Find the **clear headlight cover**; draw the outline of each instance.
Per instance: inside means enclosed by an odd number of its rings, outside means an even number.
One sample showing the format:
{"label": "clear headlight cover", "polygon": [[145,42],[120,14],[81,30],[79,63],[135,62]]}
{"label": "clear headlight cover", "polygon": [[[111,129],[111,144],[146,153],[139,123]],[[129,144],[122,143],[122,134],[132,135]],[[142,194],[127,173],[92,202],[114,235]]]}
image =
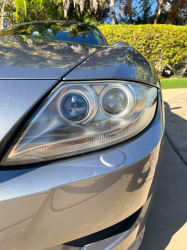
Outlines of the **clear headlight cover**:
{"label": "clear headlight cover", "polygon": [[16,165],[28,163],[33,163],[51,160],[79,154],[107,147],[126,140],[134,136],[143,130],[150,123],[154,116],[157,102],[157,88],[143,84],[139,84],[121,81],[93,81],[91,82],[63,82],[55,89],[51,93],[39,109],[29,124],[24,129],[3,160],[1,165]]}

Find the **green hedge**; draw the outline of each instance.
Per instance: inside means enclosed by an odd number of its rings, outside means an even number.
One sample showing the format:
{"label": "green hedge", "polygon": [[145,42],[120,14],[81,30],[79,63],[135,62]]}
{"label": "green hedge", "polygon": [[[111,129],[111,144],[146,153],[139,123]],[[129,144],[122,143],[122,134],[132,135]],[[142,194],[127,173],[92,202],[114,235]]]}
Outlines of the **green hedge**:
{"label": "green hedge", "polygon": [[182,72],[182,68],[183,69],[187,63],[187,26],[161,25],[154,25],[149,24],[145,25],[102,25],[98,27],[101,31],[110,45],[114,45],[114,42],[121,41],[127,42],[150,60],[156,68],[160,76],[166,68],[174,69],[175,72],[178,71]]}

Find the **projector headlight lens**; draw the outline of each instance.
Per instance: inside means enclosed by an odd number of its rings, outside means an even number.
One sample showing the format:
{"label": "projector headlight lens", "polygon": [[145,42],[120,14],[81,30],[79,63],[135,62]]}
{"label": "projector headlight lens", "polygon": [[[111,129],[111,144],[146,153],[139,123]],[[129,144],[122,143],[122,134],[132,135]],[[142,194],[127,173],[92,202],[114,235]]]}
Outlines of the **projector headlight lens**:
{"label": "projector headlight lens", "polygon": [[132,89],[131,90],[128,88],[124,86],[118,86],[118,87],[114,85],[115,86],[109,86],[103,89],[103,90],[101,93],[101,103],[103,111],[110,116],[119,115],[127,115],[130,111],[134,105],[134,101]]}
{"label": "projector headlight lens", "polygon": [[75,93],[70,93],[63,97],[63,98],[61,102],[61,110],[62,114],[64,117],[66,119],[73,122],[77,122],[81,121],[85,119],[89,112],[89,104],[85,96]]}
{"label": "projector headlight lens", "polygon": [[28,123],[19,134],[2,161],[0,165],[19,165],[39,162],[62,158],[103,148],[116,144],[134,136],[146,128],[153,118],[155,113],[157,101],[157,88],[143,84],[133,83],[122,81],[91,81],[89,82],[63,82],[55,89],[51,93],[42,104]]}

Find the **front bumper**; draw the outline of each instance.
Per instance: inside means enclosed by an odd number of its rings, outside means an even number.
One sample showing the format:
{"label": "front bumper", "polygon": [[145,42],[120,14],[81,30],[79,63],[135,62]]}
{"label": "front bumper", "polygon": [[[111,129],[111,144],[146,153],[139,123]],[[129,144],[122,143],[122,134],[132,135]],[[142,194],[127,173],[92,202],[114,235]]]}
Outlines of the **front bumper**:
{"label": "front bumper", "polygon": [[[152,199],[155,192],[161,160],[161,149],[163,137],[163,120],[162,103],[159,95],[157,111],[154,120],[147,130],[136,138],[126,143],[114,147],[105,152],[111,152],[115,149],[122,152],[126,155],[126,160],[122,165],[113,168],[105,165],[100,160],[101,152],[64,160],[38,168],[33,169],[5,170],[0,171],[0,177],[1,181],[0,188],[0,244],[2,250],[14,250],[69,249],[101,250],[104,249],[129,249],[134,243],[143,230]],[[124,232],[85,245],[69,247],[67,243],[72,242],[110,227],[126,219],[141,208],[141,213],[131,228]],[[103,149],[101,154],[105,153]]]}

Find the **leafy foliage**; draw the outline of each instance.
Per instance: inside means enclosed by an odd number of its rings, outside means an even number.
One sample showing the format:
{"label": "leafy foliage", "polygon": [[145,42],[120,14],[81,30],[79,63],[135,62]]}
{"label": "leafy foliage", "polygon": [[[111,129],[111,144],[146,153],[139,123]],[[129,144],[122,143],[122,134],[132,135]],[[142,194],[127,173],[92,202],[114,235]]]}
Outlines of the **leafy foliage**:
{"label": "leafy foliage", "polygon": [[[8,26],[12,25],[12,24],[32,21],[47,20],[74,20],[96,25],[105,21],[103,20],[108,17],[109,9],[109,4],[103,4],[101,0],[96,0],[94,6],[92,0],[86,0],[82,1],[76,0],[39,0],[3,0],[3,2],[0,1],[0,22],[2,17],[8,19]],[[97,8],[94,7],[96,4]],[[1,28],[1,23],[0,28]]]}
{"label": "leafy foliage", "polygon": [[180,69],[183,69],[187,63],[187,26],[161,25],[153,25],[149,24],[147,25],[103,25],[99,26],[99,28],[105,37],[109,44],[109,45],[113,45],[115,42],[120,41],[128,42],[132,46],[135,48],[152,62],[160,76],[164,71],[164,69],[169,68],[174,73]]}
{"label": "leafy foliage", "polygon": [[[17,23],[30,21],[49,20],[74,20],[89,23],[95,25],[97,25],[106,21],[117,24],[122,23],[135,24],[158,23],[163,24],[163,23],[179,25],[183,25],[187,24],[187,0],[121,0],[0,0],[0,29],[3,28],[3,22],[5,17],[8,22],[8,26]],[[156,10],[153,12],[152,6],[157,2]]]}

